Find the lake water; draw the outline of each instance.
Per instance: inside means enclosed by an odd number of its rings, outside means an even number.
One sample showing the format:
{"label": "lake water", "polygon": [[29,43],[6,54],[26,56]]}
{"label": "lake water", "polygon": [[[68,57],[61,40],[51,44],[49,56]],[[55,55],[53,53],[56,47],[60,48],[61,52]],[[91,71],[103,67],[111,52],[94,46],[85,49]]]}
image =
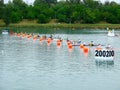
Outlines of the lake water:
{"label": "lake water", "polygon": [[[120,36],[118,37],[107,37],[107,32],[102,30],[102,31],[98,30],[96,31],[94,30],[89,32],[85,31],[81,33],[68,34],[66,33],[60,34],[58,33],[54,35],[62,37],[65,39],[67,36],[69,39],[76,40],[81,39],[83,43],[84,42],[89,43],[90,41],[94,41],[94,43],[99,43],[104,45],[109,44],[114,48],[115,52],[115,58],[113,62],[111,63],[96,63],[95,59],[94,58],[94,53],[95,47],[87,47],[89,48],[89,52],[87,56],[85,56],[78,46],[74,47],[71,51],[69,50],[68,49],[65,41],[63,42],[61,47],[58,48],[55,41],[52,42],[50,46],[47,46],[46,42],[45,41],[41,43],[40,44],[39,40],[34,41],[31,39],[29,40],[25,38],[23,39],[19,37],[12,36],[6,35],[0,35],[0,90],[120,90]],[[119,31],[116,32],[120,35]]]}

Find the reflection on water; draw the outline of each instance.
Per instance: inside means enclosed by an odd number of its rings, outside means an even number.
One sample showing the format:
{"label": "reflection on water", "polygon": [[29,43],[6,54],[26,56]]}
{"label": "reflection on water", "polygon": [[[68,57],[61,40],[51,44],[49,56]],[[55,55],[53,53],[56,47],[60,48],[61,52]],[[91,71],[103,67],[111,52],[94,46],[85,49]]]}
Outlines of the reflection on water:
{"label": "reflection on water", "polygon": [[96,60],[95,63],[96,61],[96,66],[99,67],[104,67],[109,68],[114,66],[114,61],[100,61]]}
{"label": "reflection on water", "polygon": [[[68,90],[119,90],[120,88],[120,77],[119,79],[120,71],[120,52],[119,50],[115,51],[115,60],[110,62],[96,61],[95,62],[94,55],[95,47],[87,47],[89,48],[89,52],[85,55],[79,46],[73,47],[72,50],[68,50],[66,43],[66,41],[63,42],[61,47],[58,48],[55,41],[52,41],[50,45],[48,46],[44,40],[41,44],[38,39],[34,41],[31,39],[29,39],[12,36],[6,35],[7,36],[1,35],[0,36],[0,90]],[[83,43],[84,42],[88,43],[92,40],[96,43],[100,43],[106,45],[104,44],[109,43],[115,48],[120,48],[120,42],[117,41],[120,39],[120,37],[108,39],[110,38],[105,35],[107,34],[99,34],[93,33],[92,35],[87,33],[87,34],[83,33],[85,34],[55,34],[64,38],[69,37],[69,38],[77,41],[79,37]]]}
{"label": "reflection on water", "polygon": [[[74,29],[76,30],[71,29],[67,29],[67,30],[63,28],[63,29],[48,28],[42,28],[38,27],[34,28],[36,27],[26,28],[28,27],[24,28],[26,27],[22,28],[23,27],[19,28],[12,28],[10,29],[14,32],[20,32],[33,33],[47,34],[107,34],[107,30],[103,29],[104,30],[94,29]],[[114,32],[118,32],[120,31],[116,31]]]}

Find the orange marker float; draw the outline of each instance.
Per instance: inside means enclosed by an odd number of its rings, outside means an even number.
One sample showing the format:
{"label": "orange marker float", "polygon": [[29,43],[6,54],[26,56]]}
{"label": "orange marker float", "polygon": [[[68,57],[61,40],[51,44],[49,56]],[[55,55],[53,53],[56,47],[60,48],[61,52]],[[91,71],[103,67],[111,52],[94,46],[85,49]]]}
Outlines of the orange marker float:
{"label": "orange marker float", "polygon": [[84,45],[82,43],[80,46],[80,49],[83,49],[84,47]]}
{"label": "orange marker float", "polygon": [[52,42],[48,39],[47,42],[48,43]]}
{"label": "orange marker float", "polygon": [[58,40],[56,42],[58,47],[59,45],[60,47],[61,42],[62,41]]}
{"label": "orange marker float", "polygon": [[62,45],[61,44],[60,42],[57,42],[57,45],[58,47]]}
{"label": "orange marker float", "polygon": [[46,41],[48,46],[50,46],[51,40],[52,39],[48,38],[47,41]]}
{"label": "orange marker float", "polygon": [[67,45],[69,46],[71,44],[70,41],[67,41]]}
{"label": "orange marker float", "polygon": [[37,38],[37,37],[36,34],[33,38],[34,42]]}
{"label": "orange marker float", "polygon": [[27,38],[30,39],[31,35],[28,35]]}
{"label": "orange marker float", "polygon": [[72,46],[73,48],[72,44],[69,44],[68,47],[68,51],[71,52],[72,52]]}
{"label": "orange marker float", "polygon": [[89,51],[87,47],[84,47],[83,51],[85,52],[83,53],[88,53],[88,51]]}
{"label": "orange marker float", "polygon": [[89,49],[86,47],[83,48],[84,56],[87,57],[88,55]]}
{"label": "orange marker float", "polygon": [[41,42],[42,42],[43,38],[42,37],[38,40]]}
{"label": "orange marker float", "polygon": [[18,37],[22,36],[20,35],[22,34],[18,33]]}
{"label": "orange marker float", "polygon": [[48,38],[47,41],[47,43],[50,43],[51,42],[51,38]]}
{"label": "orange marker float", "polygon": [[68,47],[68,49],[72,49],[72,44],[69,44]]}

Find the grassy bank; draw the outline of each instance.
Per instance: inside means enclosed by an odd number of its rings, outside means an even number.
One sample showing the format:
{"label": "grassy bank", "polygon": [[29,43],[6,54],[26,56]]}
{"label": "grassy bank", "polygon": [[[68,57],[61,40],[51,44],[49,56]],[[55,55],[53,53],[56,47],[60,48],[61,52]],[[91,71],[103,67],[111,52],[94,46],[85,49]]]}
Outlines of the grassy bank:
{"label": "grassy bank", "polygon": [[[34,27],[49,28],[64,28],[79,29],[87,28],[92,29],[105,29],[107,27],[116,29],[120,29],[120,24],[111,24],[105,23],[91,24],[72,24],[58,23],[51,23],[43,24],[39,24],[35,21],[22,21],[22,22],[15,24],[10,24],[9,27]],[[5,27],[5,25],[3,21],[0,21],[0,27]]]}
{"label": "grassy bank", "polygon": [[10,24],[10,27],[37,27],[50,28],[65,28],[78,29],[88,28],[93,29],[105,29],[107,27],[116,29],[120,29],[120,24]]}

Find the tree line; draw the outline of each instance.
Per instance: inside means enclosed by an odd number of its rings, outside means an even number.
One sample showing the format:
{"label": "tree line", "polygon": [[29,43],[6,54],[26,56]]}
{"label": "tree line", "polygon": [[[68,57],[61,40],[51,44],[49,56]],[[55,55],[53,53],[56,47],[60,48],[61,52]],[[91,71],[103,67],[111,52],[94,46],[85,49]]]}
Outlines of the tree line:
{"label": "tree line", "polygon": [[24,19],[33,20],[37,20],[38,23],[47,23],[52,20],[55,20],[56,22],[71,23],[92,23],[92,24],[100,22],[105,22],[109,23],[116,24],[120,23],[120,5],[117,3],[113,1],[111,2],[106,1],[105,3],[102,3],[96,0],[63,0],[59,1],[55,0],[35,0],[33,4],[34,5],[30,5],[26,3],[22,0],[12,0],[14,1],[10,1],[6,4],[4,4],[0,2],[0,19],[3,19],[6,25],[8,25],[11,23],[17,23],[23,20]]}

